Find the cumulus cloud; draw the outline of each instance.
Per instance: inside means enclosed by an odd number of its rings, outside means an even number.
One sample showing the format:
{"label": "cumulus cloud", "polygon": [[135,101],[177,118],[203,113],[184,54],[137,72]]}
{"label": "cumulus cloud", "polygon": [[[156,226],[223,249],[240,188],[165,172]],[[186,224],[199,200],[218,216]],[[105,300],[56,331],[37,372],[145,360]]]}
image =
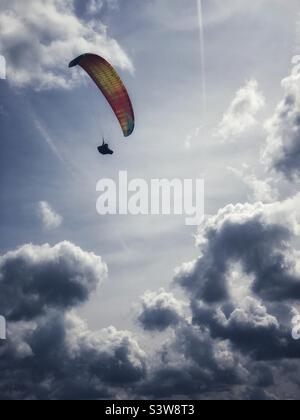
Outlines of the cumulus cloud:
{"label": "cumulus cloud", "polygon": [[290,373],[285,361],[290,358],[296,377],[299,372],[299,363],[300,347],[299,342],[292,340],[289,329],[282,326],[275,314],[271,314],[267,308],[257,299],[249,297],[238,305],[234,306],[230,300],[222,306],[213,304],[207,305],[199,300],[191,298],[193,318],[191,323],[183,320],[175,329],[173,337],[164,344],[160,354],[160,358],[154,365],[145,379],[137,388],[139,395],[155,398],[234,399],[252,400],[269,399],[276,399],[276,394],[280,398],[284,393],[282,386],[288,385],[289,391],[289,398],[297,398],[298,388],[297,381]]}
{"label": "cumulus cloud", "polygon": [[[292,339],[291,322],[296,310],[292,308],[300,302],[300,273],[298,260],[299,252],[292,247],[294,237],[299,235],[299,194],[292,199],[271,204],[248,204],[230,205],[219,211],[217,215],[208,217],[198,234],[199,259],[183,264],[176,272],[175,283],[183,287],[187,294],[192,315],[191,320],[183,315],[173,330],[173,336],[165,344],[160,354],[160,362],[155,365],[141,387],[142,392],[151,397],[169,398],[186,396],[196,398],[239,399],[260,400],[281,398],[284,394],[289,398],[297,398],[298,384],[291,372],[299,373],[300,342]],[[289,389],[286,395],[283,389]]]}
{"label": "cumulus cloud", "polygon": [[273,182],[270,178],[266,179],[260,179],[254,174],[249,173],[248,168],[249,167],[245,167],[241,170],[234,168],[229,167],[228,169],[235,175],[242,180],[251,192],[249,195],[249,199],[256,202],[260,201],[264,203],[272,203],[278,199],[278,190],[270,184]]}
{"label": "cumulus cloud", "polygon": [[248,372],[240,365],[239,357],[233,354],[229,344],[224,341],[218,341],[211,338],[208,332],[199,330],[199,328],[190,324],[182,325],[176,330],[176,334],[172,343],[167,343],[162,351],[160,363],[158,363],[150,374],[146,381],[140,386],[139,390],[143,395],[147,395],[153,398],[178,398],[187,397],[196,399],[214,395],[221,394],[223,390],[240,385],[248,378]]}
{"label": "cumulus cloud", "polygon": [[255,279],[251,288],[264,299],[275,300],[300,299],[300,276],[298,260],[298,252],[290,245],[293,237],[299,233],[299,226],[298,213],[300,196],[298,195],[292,199],[271,204],[257,203],[253,205],[247,204],[230,205],[220,210],[216,216],[208,217],[199,231],[197,241],[201,249],[201,255],[198,260],[182,267],[177,274],[177,282],[190,292],[210,302],[220,301],[227,298],[228,292],[226,278],[232,263],[240,262],[246,275],[253,275]]}
{"label": "cumulus cloud", "polygon": [[162,332],[172,326],[171,332],[157,350],[145,353],[132,333],[111,327],[98,331],[90,331],[87,325],[75,312],[77,306],[87,301],[106,275],[108,269],[99,256],[85,252],[67,241],[52,247],[27,245],[0,257],[0,309],[8,320],[8,341],[0,343],[0,399],[74,399],[129,398],[275,399],[284,395],[288,398],[297,398],[298,387],[297,376],[300,371],[300,342],[292,338],[292,320],[296,313],[300,298],[300,277],[299,252],[291,245],[300,232],[299,218],[300,194],[284,202],[229,205],[215,215],[207,217],[197,236],[199,255],[197,260],[184,264],[177,270],[175,281],[187,293],[184,301],[176,299],[173,294],[161,289],[157,293],[147,292],[141,299],[137,320],[146,332]]}
{"label": "cumulus cloud", "polygon": [[265,126],[267,133],[267,141],[262,153],[262,163],[266,165],[269,169],[273,169],[286,178],[291,181],[299,178],[300,174],[300,93],[299,85],[300,83],[300,72],[293,71],[291,75],[282,81],[282,86],[284,90],[284,98],[278,105],[272,117],[267,121]]}
{"label": "cumulus cloud", "polygon": [[144,378],[146,370],[145,355],[131,333],[110,327],[99,331],[90,331],[86,323],[78,316],[74,310],[78,304],[86,302],[91,294],[106,275],[107,269],[100,257],[82,250],[69,243],[65,242],[52,247],[48,245],[40,247],[28,245],[0,257],[0,283],[1,289],[0,306],[8,321],[7,341],[0,341],[0,399],[95,399],[119,397],[123,395],[120,388],[128,389],[128,395],[130,387]]}
{"label": "cumulus cloud", "polygon": [[193,309],[194,323],[200,325],[207,327],[214,338],[219,338],[225,340],[229,340],[236,349],[251,357],[253,361],[278,360],[288,358],[295,359],[299,358],[300,352],[300,345],[296,341],[292,339],[289,325],[285,325],[281,319],[279,323],[278,315],[274,313],[271,306],[267,307],[262,301],[250,295],[246,298],[237,304],[230,306],[228,304],[211,306],[207,305],[200,301],[193,301]]}
{"label": "cumulus cloud", "polygon": [[257,121],[256,119],[257,113],[265,106],[265,99],[261,91],[259,90],[257,81],[251,80],[242,88],[238,90],[228,110],[224,115],[222,120],[216,132],[216,136],[225,142],[230,141],[234,141],[248,130],[256,125]]}
{"label": "cumulus cloud", "polygon": [[38,211],[39,217],[40,217],[44,227],[49,230],[54,229],[60,227],[63,221],[63,218],[51,207],[49,203],[45,201],[42,201],[38,203]]}
{"label": "cumulus cloud", "polygon": [[168,293],[162,288],[158,293],[146,292],[142,298],[138,316],[138,321],[145,330],[150,331],[163,331],[170,327],[178,325],[183,316],[184,310],[184,304],[175,298],[172,294]]}
{"label": "cumulus cloud", "polygon": [[0,257],[0,285],[1,289],[0,304],[2,313],[9,320],[17,321],[33,319],[44,313],[50,308],[54,308],[62,310],[73,307],[86,301],[89,296],[101,283],[107,274],[107,267],[101,258],[92,253],[87,253],[69,242],[63,242],[52,247],[48,245],[39,246],[27,245]]}
{"label": "cumulus cloud", "polygon": [[128,386],[138,381],[145,375],[145,356],[131,334],[111,328],[95,332],[89,331],[85,323],[73,312],[64,313],[56,311],[50,311],[44,317],[37,319],[30,325],[22,324],[22,328],[17,325],[10,326],[8,341],[0,345],[0,366],[1,370],[0,389],[0,399],[65,399],[72,400],[111,398],[118,396],[116,388]]}
{"label": "cumulus cloud", "polygon": [[249,204],[224,207],[217,215],[208,217],[198,234],[199,259],[183,265],[177,271],[175,281],[185,289],[187,301],[181,301],[162,289],[155,293],[148,292],[141,298],[138,319],[145,331],[160,332],[172,327],[171,333],[154,353],[145,353],[132,333],[111,327],[98,331],[90,331],[85,323],[75,312],[76,306],[87,301],[108,271],[100,258],[67,242],[51,247],[47,245],[40,247],[28,245],[0,257],[0,307],[8,321],[8,341],[0,343],[0,399],[80,399],[121,398],[270,399],[285,395],[289,398],[296,398],[298,393],[297,376],[300,371],[300,342],[292,339],[291,320],[297,312],[296,306],[300,298],[300,270],[298,254],[291,244],[293,237],[299,234],[299,216],[300,194],[292,199],[271,204]]}
{"label": "cumulus cloud", "polygon": [[[117,41],[109,37],[107,29],[98,18],[94,20],[94,14],[97,14],[102,3],[97,1],[81,2],[74,0],[42,0],[38,2],[31,0],[24,2],[17,0],[2,0],[0,6],[0,29],[1,33],[0,48],[7,61],[8,80],[16,86],[23,86],[30,85],[34,88],[41,89],[56,87],[61,88],[68,88],[74,84],[77,77],[76,72],[70,73],[67,68],[69,62],[76,56],[86,52],[100,54],[119,67],[132,71],[133,66],[129,58]],[[89,16],[83,19],[88,10]]]}

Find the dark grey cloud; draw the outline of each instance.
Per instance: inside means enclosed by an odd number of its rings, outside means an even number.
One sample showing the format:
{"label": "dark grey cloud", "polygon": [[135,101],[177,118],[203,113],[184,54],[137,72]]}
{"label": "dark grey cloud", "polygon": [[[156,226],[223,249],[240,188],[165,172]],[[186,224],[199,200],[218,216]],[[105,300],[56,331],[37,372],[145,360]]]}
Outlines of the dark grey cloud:
{"label": "dark grey cloud", "polygon": [[[107,269],[100,257],[84,251],[66,241],[53,247],[27,245],[0,257],[1,310],[9,318],[8,340],[0,345],[0,399],[88,399],[111,398],[183,398],[218,399],[274,399],[281,396],[294,396],[298,386],[295,373],[299,370],[300,343],[292,339],[289,322],[294,314],[283,301],[290,296],[291,281],[288,272],[297,281],[296,251],[290,252],[287,243],[297,231],[297,211],[294,215],[289,210],[298,203],[298,198],[272,205],[246,205],[230,206],[220,211],[217,216],[208,218],[197,239],[201,254],[197,262],[183,265],[177,272],[176,280],[187,292],[192,317],[187,310],[187,304],[162,289],[155,293],[148,292],[142,297],[138,314],[138,322],[148,332],[161,332],[172,326],[172,333],[158,349],[144,352],[130,332],[120,331],[113,327],[92,333],[74,311],[79,304],[86,302],[106,274]],[[273,294],[269,293],[269,282],[261,274],[278,253],[285,259],[287,248],[290,262],[283,270],[282,283]],[[207,285],[216,280],[218,299],[208,299]],[[285,367],[288,360],[293,364],[293,369]],[[245,239],[250,249],[246,253]],[[241,270],[236,270],[233,264],[238,264]],[[283,395],[283,387],[288,390]]]}
{"label": "dark grey cloud", "polygon": [[228,313],[228,308],[223,308],[219,306],[212,307],[199,302],[193,302],[193,322],[197,325],[206,326],[213,337],[230,341],[235,349],[251,356],[252,360],[276,360],[292,358],[298,359],[300,356],[300,343],[292,339],[290,325],[284,325],[275,315],[268,313],[267,308],[260,302],[253,298],[248,297]]}
{"label": "dark grey cloud", "polygon": [[[273,400],[279,398],[296,398],[298,387],[296,376],[285,364],[289,360],[293,365],[294,372],[299,372],[300,342],[293,340],[291,333],[291,321],[294,313],[293,304],[297,305],[299,298],[299,275],[297,262],[298,252],[291,245],[295,236],[299,231],[298,217],[299,195],[284,202],[267,205],[262,204],[229,206],[223,209],[215,216],[208,217],[199,232],[197,240],[201,256],[194,262],[183,264],[176,272],[175,283],[183,287],[187,294],[192,315],[191,319],[181,313],[181,319],[174,327],[173,337],[166,342],[160,354],[160,364],[155,365],[140,389],[150,397],[178,398],[182,396],[205,399]],[[159,325],[159,319],[154,322]]]}
{"label": "dark grey cloud", "polygon": [[183,303],[177,300],[172,294],[168,293],[162,288],[158,293],[154,293],[148,292],[141,298],[141,302],[137,319],[141,326],[147,331],[163,331],[170,327],[178,325],[183,316]]}
{"label": "dark grey cloud", "polygon": [[2,313],[7,319],[12,321],[29,320],[41,315],[50,308],[65,310],[86,301],[89,296],[103,280],[107,273],[107,267],[100,258],[93,254],[84,252],[79,248],[68,242],[64,242],[52,247],[48,245],[40,246],[27,245],[0,257],[0,285],[1,289],[0,306]]}
{"label": "dark grey cloud", "polygon": [[252,389],[250,388],[245,391],[245,400],[256,401],[276,401],[277,399],[275,396],[269,393],[262,389],[258,389],[256,388]]}
{"label": "dark grey cloud", "polygon": [[160,364],[157,364],[147,378],[139,388],[139,391],[151,398],[191,398],[200,399],[208,397],[213,398],[225,392],[233,393],[234,388],[242,385],[246,382],[250,380],[248,371],[242,364],[238,354],[233,353],[229,342],[214,339],[210,336],[209,332],[192,325],[188,322],[176,329],[174,338],[171,342],[167,342],[161,352]]}
{"label": "dark grey cloud", "polygon": [[[269,205],[264,204],[228,206],[219,212],[217,216],[208,219],[198,237],[198,241],[201,245],[201,255],[196,262],[183,266],[176,278],[176,282],[183,287],[194,296],[207,302],[218,302],[229,299],[227,278],[234,263],[240,263],[245,274],[254,276],[252,290],[259,296],[268,300],[282,301],[288,299],[300,300],[300,274],[297,268],[297,254],[290,244],[294,234],[294,226],[290,220],[297,210],[299,195],[293,199],[286,202]],[[292,203],[296,205],[296,209],[291,210]]]}
{"label": "dark grey cloud", "polygon": [[27,245],[0,258],[1,299],[0,311],[8,317],[8,340],[0,342],[0,399],[95,399],[117,397],[120,387],[129,387],[144,378],[146,370],[145,355],[131,334],[125,331],[119,331],[112,327],[95,332],[90,331],[85,323],[73,310],[80,303],[84,303],[106,275],[107,269],[100,257],[84,251],[70,243],[65,242],[52,247]]}
{"label": "dark grey cloud", "polygon": [[117,396],[116,388],[128,386],[140,380],[145,375],[145,365],[144,354],[140,349],[131,334],[111,328],[94,333],[88,330],[85,324],[73,313],[66,314],[51,310],[47,315],[35,321],[34,328],[23,324],[22,328],[12,327],[9,334],[9,340],[5,343],[1,343],[0,352],[0,367],[1,371],[0,388],[0,399],[87,399],[111,398]]}
{"label": "dark grey cloud", "polygon": [[297,374],[299,370],[300,342],[294,341],[291,335],[291,320],[295,312],[289,304],[299,300],[297,289],[298,276],[297,253],[290,243],[299,230],[298,211],[299,195],[282,203],[228,206],[206,220],[197,237],[200,253],[198,260],[184,265],[178,270],[175,281],[187,292],[188,302],[179,300],[162,289],[155,293],[146,293],[141,299],[137,320],[145,331],[162,332],[172,326],[172,332],[157,349],[148,349],[146,355],[130,332],[120,331],[113,327],[92,333],[74,311],[79,304],[86,302],[105,276],[108,270],[100,257],[83,251],[67,241],[52,247],[27,245],[0,257],[1,312],[8,317],[9,332],[7,341],[0,345],[0,399],[59,399],[146,398],[246,399],[253,400],[295,397],[298,387]]}

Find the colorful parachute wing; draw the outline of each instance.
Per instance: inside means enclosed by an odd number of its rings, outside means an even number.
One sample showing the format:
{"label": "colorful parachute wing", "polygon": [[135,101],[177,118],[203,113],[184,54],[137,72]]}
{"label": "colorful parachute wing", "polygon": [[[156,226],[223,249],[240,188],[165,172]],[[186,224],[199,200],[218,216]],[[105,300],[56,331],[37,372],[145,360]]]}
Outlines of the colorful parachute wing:
{"label": "colorful parachute wing", "polygon": [[84,54],[72,61],[69,65],[70,68],[79,65],[84,69],[96,84],[106,98],[119,121],[125,137],[130,136],[134,130],[135,124],[135,120],[134,113],[131,101],[127,91],[121,79],[114,68],[102,57],[92,54]]}

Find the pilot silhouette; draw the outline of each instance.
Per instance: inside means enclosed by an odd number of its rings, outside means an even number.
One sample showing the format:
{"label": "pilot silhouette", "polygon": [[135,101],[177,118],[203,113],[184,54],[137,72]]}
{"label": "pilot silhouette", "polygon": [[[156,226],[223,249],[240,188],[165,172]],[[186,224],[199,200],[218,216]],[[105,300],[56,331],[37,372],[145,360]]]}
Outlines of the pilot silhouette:
{"label": "pilot silhouette", "polygon": [[98,147],[98,150],[100,154],[105,155],[112,155],[114,153],[110,148],[109,150],[109,145],[106,143],[104,138],[103,137],[103,142],[101,146]]}

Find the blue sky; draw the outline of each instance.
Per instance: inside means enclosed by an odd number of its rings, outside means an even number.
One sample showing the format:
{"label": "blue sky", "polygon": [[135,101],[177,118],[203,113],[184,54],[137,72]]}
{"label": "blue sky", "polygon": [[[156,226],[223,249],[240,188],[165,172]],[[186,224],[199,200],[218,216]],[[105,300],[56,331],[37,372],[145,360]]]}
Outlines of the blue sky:
{"label": "blue sky", "polygon": [[[274,189],[275,202],[285,200],[289,191],[292,198],[297,191],[290,181],[274,172],[265,172],[266,167],[261,158],[269,134],[264,126],[285,93],[281,81],[290,75],[292,57],[297,54],[299,5],[297,1],[261,0],[252,2],[228,0],[203,1],[205,44],[205,75],[201,74],[201,59],[197,2],[177,0],[62,1],[42,0],[49,7],[48,15],[30,1],[31,15],[23,13],[22,0],[14,0],[0,5],[0,53],[7,59],[7,81],[0,80],[1,169],[0,248],[2,256],[25,244],[54,246],[63,241],[68,241],[86,251],[101,256],[108,267],[108,276],[97,293],[92,294],[78,310],[92,331],[113,325],[116,329],[130,330],[148,344],[135,319],[133,306],[147,290],[172,289],[179,300],[183,294],[183,289],[170,287],[175,269],[185,261],[194,261],[200,253],[194,246],[196,229],[186,227],[182,217],[146,217],[116,216],[100,217],[96,212],[96,183],[101,178],[117,178],[119,170],[127,170],[130,178],[204,178],[206,185],[205,207],[207,215],[214,215],[228,204],[265,202],[266,189]],[[84,52],[93,52],[104,56],[116,65],[131,95],[136,115],[136,131],[128,140],[123,140],[119,128],[106,103],[89,80],[80,73],[67,68],[70,60]],[[58,226],[46,229],[39,214],[40,201],[48,203],[53,212],[61,217]],[[96,151],[102,134],[108,137],[116,155],[111,159],[102,159]],[[206,79],[207,109],[203,109],[202,76]],[[228,135],[223,141],[218,134],[225,124]],[[232,124],[240,130],[236,136]]]}

